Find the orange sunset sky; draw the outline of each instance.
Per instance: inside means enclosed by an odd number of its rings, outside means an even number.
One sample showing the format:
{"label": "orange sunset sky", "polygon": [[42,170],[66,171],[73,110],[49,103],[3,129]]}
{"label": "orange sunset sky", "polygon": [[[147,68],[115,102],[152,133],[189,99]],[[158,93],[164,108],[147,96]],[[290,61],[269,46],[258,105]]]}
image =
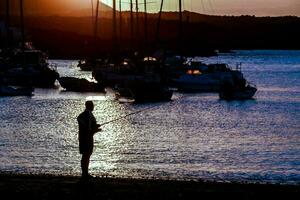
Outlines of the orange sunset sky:
{"label": "orange sunset sky", "polygon": [[[183,0],[183,9],[205,14],[218,15],[245,15],[268,16],[274,16],[293,15],[300,16],[300,0]],[[88,15],[88,10],[91,6],[91,0],[23,0],[24,2],[26,11],[30,14],[37,13],[47,15]],[[165,0],[164,11],[170,11],[178,10],[178,0]],[[151,12],[157,12],[160,4],[160,0],[149,0],[148,10]],[[129,9],[129,0],[121,0],[122,4],[122,9],[127,10]],[[113,0],[102,0],[103,3],[111,6]],[[19,0],[10,0],[13,8],[15,6]],[[144,0],[139,0],[140,4],[140,10],[143,11],[143,4]],[[1,7],[3,7],[5,1],[1,0],[2,4]],[[93,0],[94,4],[98,0]],[[119,5],[119,0],[117,0],[117,5]],[[82,12],[84,10],[87,12]]]}

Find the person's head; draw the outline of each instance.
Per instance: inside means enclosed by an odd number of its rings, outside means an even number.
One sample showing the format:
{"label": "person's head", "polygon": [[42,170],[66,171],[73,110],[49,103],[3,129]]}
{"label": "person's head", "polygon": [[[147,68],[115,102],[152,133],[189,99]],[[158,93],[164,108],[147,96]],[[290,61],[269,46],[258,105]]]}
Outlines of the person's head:
{"label": "person's head", "polygon": [[92,101],[86,101],[85,104],[87,110],[92,111],[93,111],[94,107],[94,105]]}

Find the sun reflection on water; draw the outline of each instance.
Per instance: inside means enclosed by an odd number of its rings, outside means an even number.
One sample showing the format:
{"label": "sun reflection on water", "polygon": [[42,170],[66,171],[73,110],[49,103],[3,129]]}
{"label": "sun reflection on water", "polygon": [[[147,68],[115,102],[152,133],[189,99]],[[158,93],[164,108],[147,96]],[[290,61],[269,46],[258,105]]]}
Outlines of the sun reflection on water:
{"label": "sun reflection on water", "polygon": [[[94,136],[95,145],[93,154],[91,160],[91,172],[99,173],[104,172],[112,172],[118,168],[117,164],[121,158],[120,152],[122,152],[121,148],[125,148],[125,142],[127,146],[130,141],[130,138],[124,137],[124,130],[128,129],[131,125],[131,121],[126,118],[122,118],[122,116],[126,116],[127,112],[125,106],[127,105],[121,104],[116,104],[113,106],[105,107],[100,103],[96,108],[95,106],[94,114],[99,124],[106,123],[116,119],[120,119],[121,120],[114,121],[103,126],[102,127],[102,131],[98,133]],[[120,144],[123,143],[124,145]]]}

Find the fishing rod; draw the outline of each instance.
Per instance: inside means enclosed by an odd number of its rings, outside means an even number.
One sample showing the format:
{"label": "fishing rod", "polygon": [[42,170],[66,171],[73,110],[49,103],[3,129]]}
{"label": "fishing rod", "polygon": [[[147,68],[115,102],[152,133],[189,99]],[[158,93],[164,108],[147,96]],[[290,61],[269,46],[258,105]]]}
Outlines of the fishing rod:
{"label": "fishing rod", "polygon": [[113,122],[118,121],[122,119],[124,119],[132,115],[134,115],[145,111],[150,110],[156,107],[158,107],[161,105],[154,105],[156,106],[152,106],[144,109],[139,110],[135,112],[133,112],[123,116],[117,118],[106,122],[99,125],[102,126],[109,124]]}
{"label": "fishing rod", "polygon": [[[163,104],[158,104],[160,105],[156,105],[148,107],[144,109],[139,110],[135,112],[133,112],[123,116],[117,118],[103,123],[99,125],[101,126],[100,127],[114,122],[119,120],[124,119],[132,115],[137,115],[135,114],[141,113],[148,110],[153,110],[151,109],[157,108]],[[186,95],[184,95],[179,98],[175,100],[177,100],[182,99],[188,96]],[[172,103],[176,101],[174,101],[169,102]]]}

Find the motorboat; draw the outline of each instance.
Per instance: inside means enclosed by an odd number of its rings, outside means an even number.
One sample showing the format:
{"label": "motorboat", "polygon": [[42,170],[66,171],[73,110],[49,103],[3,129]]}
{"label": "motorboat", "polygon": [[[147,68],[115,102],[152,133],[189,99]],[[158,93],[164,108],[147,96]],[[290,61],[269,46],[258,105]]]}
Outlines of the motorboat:
{"label": "motorboat", "polygon": [[257,91],[257,87],[249,83],[246,83],[246,85],[241,84],[243,85],[236,84],[238,83],[233,84],[229,82],[224,82],[219,93],[220,100],[221,99],[226,100],[245,100],[252,99]]}
{"label": "motorboat", "polygon": [[83,92],[104,92],[104,87],[103,87],[99,84],[95,82],[91,82],[86,79],[82,78],[70,77],[60,77],[58,80],[60,84],[66,91]]}
{"label": "motorboat", "polygon": [[169,74],[170,84],[173,87],[178,88],[179,91],[188,92],[217,92],[220,90],[221,84],[224,80],[231,81],[235,79],[244,79],[242,72],[238,69],[234,70],[230,68],[227,64],[206,64],[199,61],[193,61],[186,63],[182,63],[182,66],[172,70]]}

